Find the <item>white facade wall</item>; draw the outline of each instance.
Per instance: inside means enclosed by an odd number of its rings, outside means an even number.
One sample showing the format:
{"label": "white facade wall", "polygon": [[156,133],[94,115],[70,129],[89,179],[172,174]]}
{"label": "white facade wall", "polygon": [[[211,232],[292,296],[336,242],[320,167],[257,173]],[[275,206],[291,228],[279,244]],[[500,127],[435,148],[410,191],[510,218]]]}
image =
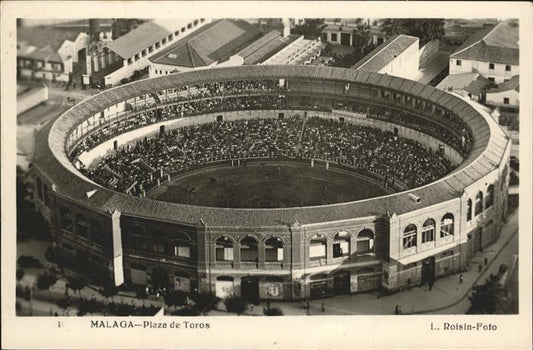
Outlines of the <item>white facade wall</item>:
{"label": "white facade wall", "polygon": [[[419,63],[420,59],[419,42],[417,39],[415,42],[383,68],[377,72],[379,73],[391,75],[408,79],[415,80],[418,75],[419,71]],[[362,68],[364,71],[364,66]]]}
{"label": "white facade wall", "polygon": [[513,76],[519,74],[519,65],[509,65],[498,63],[494,63],[494,69],[489,69],[490,62],[471,60],[467,60],[450,58],[449,67],[449,75],[473,72],[479,72],[481,75],[490,80],[494,79],[495,83],[500,84],[506,80],[510,80]]}
{"label": "white facade wall", "polygon": [[[518,108],[519,106],[519,93],[515,90],[510,90],[506,91],[492,93],[487,93],[486,98],[486,103],[492,105],[505,107]],[[505,103],[504,99],[508,98],[509,103]]]}
{"label": "white facade wall", "polygon": [[85,33],[80,33],[74,41],[66,40],[59,49],[58,53],[61,58],[63,62],[67,60],[69,56],[72,57],[73,62],[75,63],[79,62],[78,51],[86,47],[87,47],[89,40],[89,36]]}
{"label": "white facade wall", "polygon": [[149,70],[149,77],[151,78],[170,74],[180,72],[187,72],[195,70],[211,68],[216,67],[227,67],[240,66],[244,64],[244,60],[241,56],[233,55],[228,60],[221,62],[217,61],[207,66],[197,67],[189,67],[173,65],[162,64],[151,62]]}
{"label": "white facade wall", "polygon": [[[199,18],[197,25],[190,28],[186,25],[173,29],[179,32],[179,34],[176,38],[172,32],[172,39],[170,42],[167,37],[162,39],[156,43],[154,43],[133,56],[123,60],[123,67],[105,76],[105,86],[111,86],[119,84],[122,79],[131,77],[135,70],[142,70],[150,65],[148,58],[173,44],[177,40],[179,40],[207,24],[212,21],[209,19],[205,19],[202,23]],[[182,27],[186,29],[182,33],[181,31]],[[149,52],[150,47],[153,52]],[[191,23],[195,22],[191,19]],[[165,40],[165,44],[163,44],[163,40]],[[143,50],[146,53],[143,55]]]}

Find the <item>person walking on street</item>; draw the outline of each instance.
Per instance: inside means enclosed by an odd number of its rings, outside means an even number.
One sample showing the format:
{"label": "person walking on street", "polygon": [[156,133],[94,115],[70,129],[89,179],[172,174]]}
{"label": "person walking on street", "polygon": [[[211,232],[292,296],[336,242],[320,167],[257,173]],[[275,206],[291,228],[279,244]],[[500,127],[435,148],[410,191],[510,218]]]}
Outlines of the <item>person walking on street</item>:
{"label": "person walking on street", "polygon": [[325,306],[323,301],[321,304],[321,310],[324,314],[325,310]]}
{"label": "person walking on street", "polygon": [[482,270],[482,266],[480,263],[478,266],[478,272],[481,272]]}
{"label": "person walking on street", "polygon": [[309,315],[310,305],[309,301],[306,301],[306,306],[305,304],[306,310],[306,315]]}
{"label": "person walking on street", "polygon": [[401,306],[397,305],[395,307],[395,315],[399,315],[400,313],[400,307]]}
{"label": "person walking on street", "polygon": [[488,264],[488,258],[486,257],[485,256],[484,261],[485,266],[489,265]]}
{"label": "person walking on street", "polygon": [[459,283],[462,284],[464,279],[464,278],[463,274],[460,274],[459,279]]}

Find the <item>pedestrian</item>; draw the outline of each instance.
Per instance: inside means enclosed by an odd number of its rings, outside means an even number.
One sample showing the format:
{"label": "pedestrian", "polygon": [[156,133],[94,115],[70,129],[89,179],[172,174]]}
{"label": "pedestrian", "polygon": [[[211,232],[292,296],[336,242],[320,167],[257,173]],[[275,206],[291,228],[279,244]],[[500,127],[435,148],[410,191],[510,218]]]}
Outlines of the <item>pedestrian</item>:
{"label": "pedestrian", "polygon": [[429,288],[427,288],[431,291],[432,290],[433,282],[434,281],[430,281],[429,280],[428,285]]}
{"label": "pedestrian", "polygon": [[478,266],[478,272],[481,272],[482,270],[482,266],[480,263]]}
{"label": "pedestrian", "polygon": [[321,304],[321,310],[324,314],[325,310],[325,306],[323,301]]}
{"label": "pedestrian", "polygon": [[459,279],[459,283],[462,284],[464,279],[464,278],[463,274],[460,274]]}
{"label": "pedestrian", "polygon": [[252,302],[250,305],[250,309],[252,313],[254,310],[254,306]]}
{"label": "pedestrian", "polygon": [[400,313],[400,309],[399,305],[397,305],[396,304],[395,309],[394,313],[395,311],[395,315],[399,315]]}
{"label": "pedestrian", "polygon": [[306,306],[305,304],[306,310],[306,314],[309,315],[310,305],[309,301],[306,301]]}
{"label": "pedestrian", "polygon": [[485,266],[489,265],[488,264],[488,258],[486,257],[485,256],[484,261]]}

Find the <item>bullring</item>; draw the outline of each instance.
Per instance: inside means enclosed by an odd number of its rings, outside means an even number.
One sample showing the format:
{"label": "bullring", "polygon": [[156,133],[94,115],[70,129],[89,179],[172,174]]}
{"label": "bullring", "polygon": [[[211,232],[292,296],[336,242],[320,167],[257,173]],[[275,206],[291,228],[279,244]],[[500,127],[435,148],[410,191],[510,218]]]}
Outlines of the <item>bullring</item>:
{"label": "bullring", "polygon": [[[510,142],[493,120],[477,107],[454,95],[405,79],[353,70],[326,67],[246,66],[195,71],[139,81],[104,91],[73,107],[38,133],[33,168],[36,179],[36,202],[50,224],[56,251],[66,263],[89,266],[95,277],[114,279],[115,284],[158,285],[191,293],[212,291],[218,295],[239,294],[248,299],[297,299],[378,289],[395,290],[422,283],[464,269],[474,252],[497,240],[506,208]],[[440,154],[455,166],[450,172],[424,185],[412,187],[386,181],[390,174],[355,169],[346,159],[283,154],[273,159],[267,155],[248,155],[216,160],[218,165],[239,167],[243,162],[295,161],[307,166],[355,171],[389,188],[391,194],[352,202],[282,208],[235,208],[207,207],[165,202],[145,197],[148,187],[129,194],[109,189],[86,177],[80,170],[144,137],[155,137],[185,126],[236,120],[287,119],[297,115],[304,120],[313,118],[377,128],[403,138],[414,140]],[[197,92],[200,87],[239,81],[256,81],[271,87],[263,90],[217,91],[208,94]],[[152,182],[161,186],[172,177],[164,169],[153,169]],[[95,143],[86,142],[92,135],[98,135]],[[78,154],[76,150],[83,144],[90,144]],[[201,164],[206,167],[214,165],[212,159]]]}

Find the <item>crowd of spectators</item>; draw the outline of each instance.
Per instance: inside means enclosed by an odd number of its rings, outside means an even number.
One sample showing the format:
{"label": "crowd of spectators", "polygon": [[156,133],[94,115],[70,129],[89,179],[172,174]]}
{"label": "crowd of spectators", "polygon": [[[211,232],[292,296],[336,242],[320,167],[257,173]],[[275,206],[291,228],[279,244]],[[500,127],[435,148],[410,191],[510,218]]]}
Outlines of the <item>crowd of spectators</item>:
{"label": "crowd of spectators", "polygon": [[147,138],[120,149],[104,158],[92,168],[82,170],[88,177],[107,187],[134,195],[140,195],[151,188],[161,173],[171,177],[214,161],[260,157],[277,158],[293,157],[298,158],[313,158],[335,161],[377,174],[412,188],[428,183],[448,173],[452,168],[452,164],[440,154],[424,147],[418,142],[397,136],[393,133],[376,128],[313,117],[309,118],[295,116],[290,118],[280,119],[257,119],[230,121],[223,121],[185,127],[168,131],[157,137]]}

